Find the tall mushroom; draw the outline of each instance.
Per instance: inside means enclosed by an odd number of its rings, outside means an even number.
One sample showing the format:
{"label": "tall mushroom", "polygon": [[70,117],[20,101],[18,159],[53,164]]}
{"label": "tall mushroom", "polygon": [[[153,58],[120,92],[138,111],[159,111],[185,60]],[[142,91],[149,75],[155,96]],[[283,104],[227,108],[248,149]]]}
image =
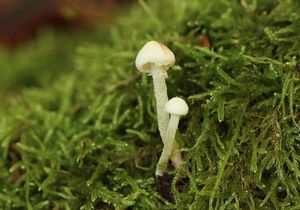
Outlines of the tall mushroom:
{"label": "tall mushroom", "polygon": [[180,117],[186,115],[188,112],[189,108],[185,101],[179,97],[175,97],[171,99],[165,104],[165,112],[170,114],[171,116],[166,133],[166,136],[163,150],[161,156],[157,165],[156,174],[158,176],[162,176],[167,166],[168,161],[172,152],[172,149],[175,142],[175,138],[176,132],[177,131]]}
{"label": "tall mushroom", "polygon": [[[169,114],[164,111],[164,107],[168,100],[167,89],[165,81],[167,77],[167,71],[170,66],[174,65],[175,61],[175,57],[173,53],[169,48],[162,44],[158,42],[154,41],[148,41],[139,52],[136,58],[135,64],[138,70],[142,72],[147,73],[152,76],[153,80],[154,90],[156,101],[157,114],[158,122],[158,126],[159,130],[163,143],[165,143],[165,137],[167,128],[169,121]],[[171,159],[178,163],[182,160],[181,154],[176,143],[173,149],[174,152]],[[174,165],[176,168],[177,166],[175,163]]]}

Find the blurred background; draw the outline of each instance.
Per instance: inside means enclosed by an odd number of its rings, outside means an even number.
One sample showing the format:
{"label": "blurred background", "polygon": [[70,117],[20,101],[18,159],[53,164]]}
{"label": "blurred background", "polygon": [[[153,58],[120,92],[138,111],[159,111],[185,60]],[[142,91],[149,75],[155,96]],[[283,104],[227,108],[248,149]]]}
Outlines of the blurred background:
{"label": "blurred background", "polygon": [[103,41],[99,35],[99,30],[102,30],[106,25],[114,23],[114,18],[121,8],[128,7],[133,0],[0,0],[0,98],[2,102],[19,93],[22,88],[27,87],[46,86],[58,75],[72,70],[74,52],[77,46],[83,42],[99,42]]}

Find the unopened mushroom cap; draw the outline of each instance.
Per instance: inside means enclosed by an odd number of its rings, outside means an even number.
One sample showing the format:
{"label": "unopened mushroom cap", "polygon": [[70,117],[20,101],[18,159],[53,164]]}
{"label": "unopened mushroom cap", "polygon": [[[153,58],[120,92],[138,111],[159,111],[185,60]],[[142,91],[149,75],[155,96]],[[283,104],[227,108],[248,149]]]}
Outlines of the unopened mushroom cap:
{"label": "unopened mushroom cap", "polygon": [[181,115],[179,116],[186,115],[188,112],[189,108],[186,102],[182,99],[178,97],[175,97],[171,99],[165,104],[165,112],[167,112],[173,115]]}
{"label": "unopened mushroom cap", "polygon": [[149,72],[151,71],[153,67],[157,67],[162,68],[165,70],[168,70],[170,66],[174,65],[175,61],[175,57],[173,53],[169,48],[162,44],[158,42],[154,41],[148,41],[139,52],[136,58],[136,59],[135,63],[138,70],[142,72]]}

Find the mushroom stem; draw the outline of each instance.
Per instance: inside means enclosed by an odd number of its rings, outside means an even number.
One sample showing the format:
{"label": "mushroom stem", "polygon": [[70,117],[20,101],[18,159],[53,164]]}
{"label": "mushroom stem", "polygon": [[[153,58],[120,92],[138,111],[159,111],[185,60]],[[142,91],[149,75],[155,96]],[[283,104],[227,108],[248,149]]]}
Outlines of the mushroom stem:
{"label": "mushroom stem", "polygon": [[[169,113],[165,112],[164,109],[165,105],[168,101],[167,89],[166,85],[165,80],[167,76],[166,71],[159,69],[154,69],[151,74],[153,79],[154,91],[156,100],[156,104],[158,123],[158,127],[163,143],[165,144],[166,133],[167,131],[169,120]],[[179,167],[183,162],[180,150],[178,145],[175,141],[173,147],[173,152],[171,155],[171,160],[175,168]]]}
{"label": "mushroom stem", "polygon": [[156,100],[157,115],[158,121],[158,127],[163,143],[165,143],[165,137],[168,125],[169,119],[169,114],[164,111],[164,107],[165,105],[168,101],[167,89],[165,81],[165,79],[167,75],[164,70],[157,68],[158,69],[154,69],[151,73],[153,79],[154,91],[155,96]]}
{"label": "mushroom stem", "polygon": [[171,116],[166,133],[166,136],[163,150],[157,165],[156,171],[156,175],[158,176],[162,176],[167,167],[168,161],[172,152],[172,149],[175,141],[175,137],[179,122],[180,116],[178,115],[171,115]]}

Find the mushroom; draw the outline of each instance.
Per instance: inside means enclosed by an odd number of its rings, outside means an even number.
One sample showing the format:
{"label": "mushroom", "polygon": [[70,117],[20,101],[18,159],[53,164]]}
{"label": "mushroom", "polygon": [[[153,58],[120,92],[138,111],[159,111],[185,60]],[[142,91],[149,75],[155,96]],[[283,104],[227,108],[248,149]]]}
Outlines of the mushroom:
{"label": "mushroom", "polygon": [[136,58],[135,62],[136,66],[139,71],[147,73],[152,76],[153,80],[155,99],[156,97],[156,106],[157,110],[158,126],[161,137],[164,142],[165,135],[169,120],[169,114],[164,112],[164,107],[168,100],[167,89],[165,81],[167,77],[167,71],[170,66],[174,65],[175,61],[175,57],[172,51],[164,45],[158,42],[154,41],[148,41],[139,52]]}
{"label": "mushroom", "polygon": [[[166,133],[165,141],[163,150],[160,158],[157,165],[156,171],[156,175],[158,176],[162,176],[167,166],[168,161],[172,152],[172,149],[175,142],[175,138],[176,132],[177,131],[180,117],[186,115],[188,112],[189,108],[188,106],[184,100],[178,97],[175,97],[171,99],[165,104],[165,112],[170,114],[171,115]],[[182,164],[181,159],[180,162],[176,163],[176,162],[172,164],[178,165]]]}
{"label": "mushroom", "polygon": [[[156,101],[157,114],[158,122],[158,127],[163,143],[165,142],[165,137],[167,128],[169,121],[169,114],[164,111],[164,107],[168,100],[167,89],[165,81],[167,77],[167,71],[170,66],[174,65],[175,61],[175,57],[173,53],[169,48],[162,44],[158,42],[154,41],[148,41],[139,52],[136,58],[135,64],[137,68],[140,72],[147,73],[152,76],[153,80],[154,90]],[[178,150],[178,146],[175,142],[173,150],[172,161],[177,163],[182,162],[181,152]],[[175,168],[178,165],[174,164]]]}

